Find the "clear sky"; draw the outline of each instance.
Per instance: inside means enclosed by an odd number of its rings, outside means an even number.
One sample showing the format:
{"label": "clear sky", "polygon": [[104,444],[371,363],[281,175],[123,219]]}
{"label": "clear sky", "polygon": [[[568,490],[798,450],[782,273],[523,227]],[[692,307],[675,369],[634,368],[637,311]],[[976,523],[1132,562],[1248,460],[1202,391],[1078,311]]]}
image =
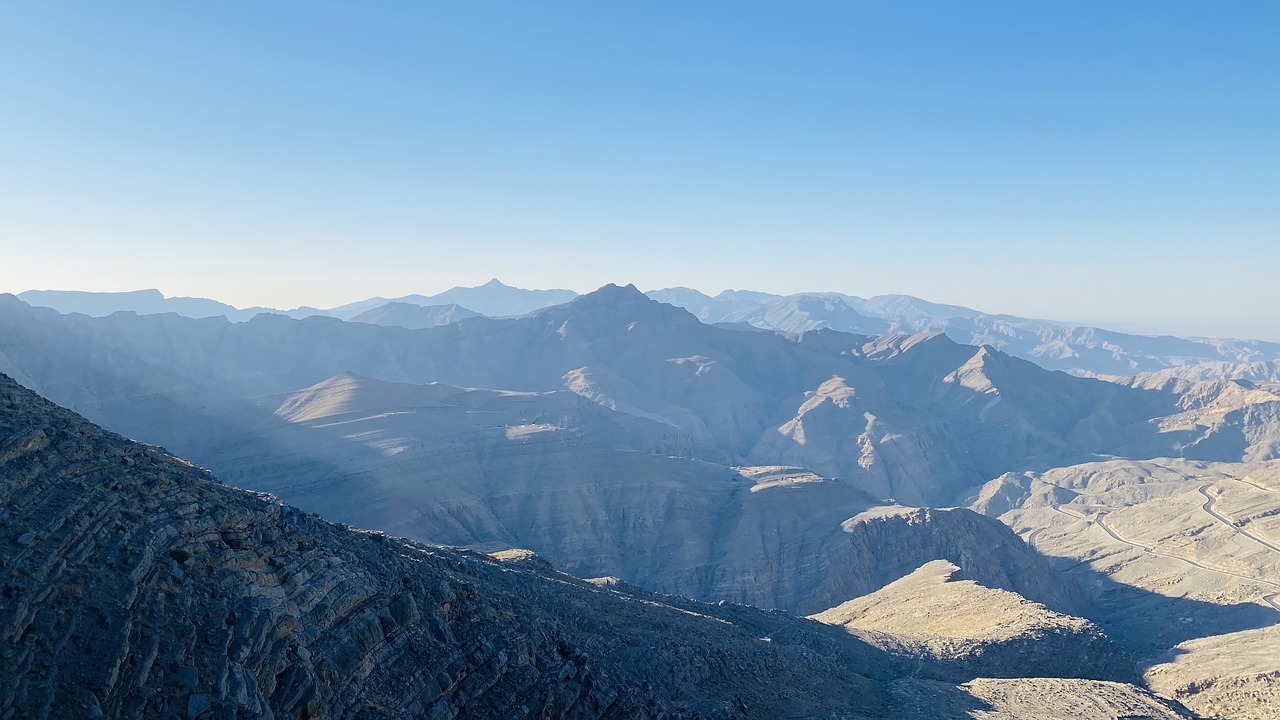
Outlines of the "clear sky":
{"label": "clear sky", "polygon": [[0,290],[160,288],[168,294],[212,297],[238,305],[329,306],[369,296],[429,292],[499,277],[511,285],[588,290],[609,281],[703,289],[835,290],[862,295],[899,292],[996,311],[1163,331],[1280,338],[1280,2],[1157,0],[1042,2],[450,2],[13,2],[0,4]]}

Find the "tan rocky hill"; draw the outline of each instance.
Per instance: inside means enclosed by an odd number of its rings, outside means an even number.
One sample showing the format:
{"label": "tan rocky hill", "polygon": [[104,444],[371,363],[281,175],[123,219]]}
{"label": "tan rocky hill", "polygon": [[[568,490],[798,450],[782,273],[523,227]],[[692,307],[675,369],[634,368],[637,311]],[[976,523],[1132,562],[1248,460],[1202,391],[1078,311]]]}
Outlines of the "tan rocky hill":
{"label": "tan rocky hill", "polygon": [[971,580],[964,580],[959,566],[944,560],[928,562],[912,573],[869,594],[809,617],[824,623],[841,626],[870,639],[873,644],[910,649],[933,674],[964,681],[980,676],[995,677],[1032,675],[1054,677],[1077,674],[1096,679],[1126,677],[1136,682],[1139,672],[1127,654],[1090,621],[1056,612],[1010,591],[987,588]]}

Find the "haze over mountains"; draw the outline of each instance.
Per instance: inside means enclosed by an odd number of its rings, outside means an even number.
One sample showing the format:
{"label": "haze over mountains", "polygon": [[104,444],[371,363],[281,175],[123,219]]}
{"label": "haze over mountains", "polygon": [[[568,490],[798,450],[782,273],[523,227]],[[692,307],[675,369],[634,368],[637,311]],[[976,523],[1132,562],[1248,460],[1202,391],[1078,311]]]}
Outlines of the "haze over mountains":
{"label": "haze over mountains", "polygon": [[[0,295],[0,373],[112,430],[167,449],[213,471],[225,483],[271,494],[328,520],[421,541],[495,553],[523,547],[577,577],[606,578],[594,586],[639,597],[648,591],[815,616],[857,639],[876,667],[915,662],[926,684],[886,671],[883,702],[902,717],[936,704],[939,717],[978,698],[1000,717],[1048,717],[1009,698],[1075,693],[1103,714],[1165,717],[1125,686],[1072,685],[1084,681],[1139,682],[1210,717],[1263,718],[1277,690],[1280,610],[1271,583],[1280,541],[1270,523],[1280,508],[1264,474],[1280,457],[1280,386],[1262,378],[1170,378],[1182,356],[1148,356],[1162,373],[1103,379],[1057,372],[993,346],[956,342],[960,320],[993,329],[980,313],[894,300],[851,301],[829,294],[773,298],[757,293],[725,293],[700,310],[692,290],[651,293],[611,285],[561,304],[496,317],[404,301],[348,309],[349,318],[261,313],[237,320],[166,312],[63,313]],[[1062,677],[1087,666],[1066,684],[999,685],[978,678]],[[1176,341],[1226,352],[1259,352],[1266,344]],[[1155,352],[1135,335],[1133,350],[1100,349],[1114,360]],[[955,313],[956,325],[930,326],[942,313]],[[998,627],[977,608],[999,608]],[[730,609],[740,620],[757,611]]]}
{"label": "haze over mountains", "polygon": [[[959,306],[934,303],[905,295],[884,295],[867,299],[835,292],[818,292],[784,296],[752,291],[728,290],[713,297],[689,288],[667,288],[646,293],[658,301],[686,308],[703,322],[792,333],[824,328],[863,334],[942,332],[961,344],[991,346],[1045,367],[1085,375],[1126,376],[1149,373],[1194,380],[1236,378],[1274,382],[1280,379],[1280,343],[1238,339],[1146,336],[1066,323],[987,313]],[[155,290],[120,293],[85,293],[70,291],[26,291],[18,296],[33,305],[102,317],[121,310],[147,314],[170,312],[195,318],[222,316],[241,322],[265,311],[297,318],[318,315],[413,328],[449,323],[475,313],[491,317],[515,316],[572,300],[578,294],[568,290],[526,290],[508,286],[495,279],[474,288],[458,287],[433,295],[412,295],[391,299],[377,297],[325,310],[305,307],[285,311],[266,308],[237,309],[222,302],[197,298],[166,298]],[[409,306],[433,308],[457,304],[458,310],[415,310]]]}

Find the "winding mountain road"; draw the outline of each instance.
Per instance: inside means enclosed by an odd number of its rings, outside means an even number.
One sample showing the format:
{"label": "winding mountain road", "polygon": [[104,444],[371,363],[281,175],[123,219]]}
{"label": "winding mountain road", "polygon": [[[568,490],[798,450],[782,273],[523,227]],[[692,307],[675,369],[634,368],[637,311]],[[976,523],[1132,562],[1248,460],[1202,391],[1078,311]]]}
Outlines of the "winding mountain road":
{"label": "winding mountain road", "polygon": [[1275,552],[1280,552],[1280,546],[1249,532],[1238,526],[1231,520],[1215,511],[1213,505],[1216,499],[1207,492],[1212,483],[1207,483],[1199,486],[1198,491],[1206,500],[1202,507],[1205,512],[1222,524],[1228,527],[1238,534],[1242,535]]}
{"label": "winding mountain road", "polygon": [[[1152,547],[1128,539],[1120,535],[1104,522],[1107,511],[1098,511],[1096,515],[1090,517],[1078,512],[1059,506],[1053,508],[1068,516],[1095,523],[1115,541],[1140,549],[1145,553],[1177,560],[1207,571],[1242,579],[1280,590],[1280,583],[1273,582],[1207,565],[1189,558],[1160,551]],[[1276,610],[1280,612],[1280,592],[1263,596],[1262,600]],[[1239,529],[1209,509],[1205,508],[1214,518],[1226,523],[1235,530]],[[1269,544],[1263,543],[1268,547],[1280,551]],[[1205,504],[1211,505],[1212,501]]]}

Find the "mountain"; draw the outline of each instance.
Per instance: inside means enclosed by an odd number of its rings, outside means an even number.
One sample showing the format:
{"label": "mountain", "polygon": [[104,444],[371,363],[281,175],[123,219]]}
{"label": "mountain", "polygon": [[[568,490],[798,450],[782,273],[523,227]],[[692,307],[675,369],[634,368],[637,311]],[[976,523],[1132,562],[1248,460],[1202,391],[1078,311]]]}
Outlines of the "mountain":
{"label": "mountain", "polygon": [[[1264,459],[1273,455],[1276,416],[1265,393],[1238,393],[1197,411],[1196,384],[1124,385],[1054,373],[991,349],[959,345],[941,335],[867,337],[822,330],[791,337],[733,331],[705,325],[681,309],[652,301],[632,287],[608,286],[569,303],[508,320],[474,319],[413,331],[315,317],[299,320],[264,314],[244,323],[163,315],[93,318],[42,311],[0,296],[0,368],[90,416],[141,438],[179,449],[200,462],[218,462],[208,447],[220,434],[209,427],[235,428],[269,413],[248,399],[297,391],[346,371],[385,381],[533,392],[570,391],[614,411],[657,421],[739,464],[797,466],[843,480],[876,498],[915,504],[946,504],[967,489],[1008,471],[1084,462],[1103,454],[1144,457],[1185,455],[1217,460]],[[1202,428],[1191,420],[1222,417]]]}
{"label": "mountain", "polygon": [[[455,287],[434,295],[413,294],[394,298],[376,297],[312,313],[350,321],[362,315],[392,304],[414,324],[406,327],[423,327],[409,310],[398,307],[404,305],[425,307],[458,306],[471,312],[489,317],[500,317],[521,315],[550,306],[566,303],[579,296],[575,291],[561,289],[531,290],[507,286],[495,278],[482,285],[474,287]],[[406,326],[398,322],[384,321],[377,324]],[[384,319],[400,317],[398,314],[384,314]]]}
{"label": "mountain", "polygon": [[728,322],[727,318],[739,313],[756,311],[781,298],[781,296],[750,291],[725,290],[713,298],[699,291],[683,287],[675,287],[659,290],[649,291],[645,294],[656,301],[687,309],[700,320],[709,324]]}
{"label": "mountain", "polygon": [[456,304],[486,316],[497,317],[520,315],[551,306],[566,303],[579,296],[575,291],[560,289],[530,290],[507,286],[495,278],[484,284],[476,287],[455,287],[434,295],[410,295],[396,300],[423,305]]}
{"label": "mountain", "polygon": [[332,519],[431,542],[490,550],[525,546],[579,576],[618,576],[658,592],[809,612],[868,591],[938,556],[961,562],[988,585],[1012,589],[1077,612],[1084,604],[1082,591],[1059,580],[1004,527],[964,511],[899,510],[866,514],[877,503],[849,484],[790,467],[727,467],[712,448],[698,448],[672,426],[607,410],[571,393],[518,393],[392,384],[344,375],[298,393],[262,401],[290,423],[271,433],[237,437],[210,452],[226,480],[251,489],[265,490]]}
{"label": "mountain", "polygon": [[[1157,380],[1174,379],[1197,381],[1209,381],[1227,379],[1262,382],[1280,383],[1280,360],[1255,361],[1207,360],[1174,366],[1162,370],[1146,373],[1140,378]],[[1129,378],[1117,376],[1098,375],[1102,378],[1119,382],[1132,382]]]}
{"label": "mountain", "polygon": [[1111,591],[1097,596],[1096,620],[1146,667],[1145,680],[1157,691],[1179,699],[1204,716],[1256,720],[1272,717],[1280,697],[1280,512],[1280,466],[1279,462],[1218,463],[1189,460],[1162,459],[1142,461],[1116,460],[1004,475],[989,482],[970,499],[970,507],[1004,520],[1069,573],[1115,581]]}
{"label": "mountain", "polygon": [[800,333],[817,329],[828,328],[844,332],[864,335],[883,334],[891,330],[891,325],[885,321],[860,314],[839,297],[831,295],[806,294],[786,297],[764,306],[745,309],[731,313],[719,321],[731,323],[744,323],[785,333]]}
{"label": "mountain", "polygon": [[[1277,453],[1277,391],[1263,383],[1150,380],[1110,382],[1052,372],[989,347],[964,346],[941,334],[857,335],[826,329],[787,335],[716,328],[628,287],[608,286],[571,302],[509,319],[472,318],[420,330],[264,314],[247,322],[119,313],[105,318],[65,315],[0,296],[0,369],[114,429],[179,451],[238,485],[271,492],[329,518],[487,551],[524,546],[583,576],[612,576],[662,592],[815,614],[877,591],[934,561],[946,560],[983,588],[1013,592],[1060,615],[1088,618],[1136,659],[1147,680],[1194,703],[1216,697],[1243,709],[1259,680],[1233,671],[1225,652],[1237,634],[1266,657],[1275,614],[1249,597],[1165,594],[1174,576],[1145,581],[1140,548],[1106,563],[1106,531],[1080,526],[1057,532],[1069,509],[1037,511],[1033,527],[1011,515],[1025,504],[1015,478],[1116,455],[1147,463],[1176,454],[1200,461],[1269,462]],[[1001,638],[970,634],[922,643],[891,634],[870,644],[933,667],[938,683],[954,678],[954,658],[919,649],[977,640],[996,657]],[[1071,545],[1046,561],[999,522],[1014,527],[1041,548],[1059,533]],[[1201,658],[1203,671],[1177,664],[1178,652]],[[1059,487],[1040,494],[1061,505],[1073,489]],[[908,506],[949,505],[972,494],[971,510]],[[1226,555],[1226,543],[1203,545],[1205,556]],[[911,685],[913,697],[939,699],[927,686]],[[1081,629],[1054,638],[1091,637]]]}
{"label": "mountain", "polygon": [[[1273,366],[1280,362],[1280,343],[1246,340],[1135,335],[1086,326],[986,313],[959,306],[934,303],[901,294],[865,298],[828,291],[787,296],[744,290],[726,290],[713,297],[689,288],[676,287],[648,292],[656,301],[685,308],[703,323],[738,329],[750,327],[787,333],[824,329],[860,334],[912,334],[942,332],[961,344],[990,346],[1045,367],[1085,376],[1125,377],[1146,374],[1193,379],[1240,379],[1275,381],[1280,375]],[[243,309],[203,298],[165,298],[157,289],[120,293],[92,293],[73,291],[25,291],[18,296],[33,305],[101,317],[120,311],[142,314],[176,313],[193,319],[221,316],[240,323],[265,312],[299,318],[319,315],[350,321],[364,314],[362,322],[429,328],[433,311],[416,312],[405,306],[429,307],[455,305],[489,317],[517,316],[570,301],[579,296],[570,290],[528,290],[510,287],[495,279],[479,287],[458,287],[433,295],[409,295],[392,299],[376,297],[328,309],[305,307],[286,310],[259,307]]]}
{"label": "mountain", "polygon": [[[264,497],[220,485],[204,471],[158,450],[103,431],[0,376],[0,488],[5,526],[0,561],[5,572],[0,628],[7,649],[0,657],[0,710],[13,717],[355,717],[526,717],[533,707],[543,717],[841,718],[962,718],[976,705],[1006,718],[1039,718],[1046,707],[1074,716],[1091,706],[1112,715],[1134,708],[1160,719],[1187,716],[1176,706],[1129,684],[1094,680],[987,680],[973,694],[903,655],[880,649],[841,629],[744,606],[707,605],[649,594],[609,579],[588,583],[556,572],[528,552],[508,551],[491,557],[335,526]],[[1031,692],[1035,703],[1011,698]]]}
{"label": "mountain", "polygon": [[234,321],[242,321],[262,312],[282,313],[282,311],[266,308],[253,308],[242,310],[218,301],[203,298],[181,297],[165,297],[159,290],[150,289],[126,292],[39,291],[33,290],[20,293],[19,297],[34,306],[49,307],[63,313],[79,313],[96,317],[104,317],[120,311],[142,314],[174,313],[191,318],[224,317]]}
{"label": "mountain", "polygon": [[[756,327],[790,333],[823,328],[859,333],[909,334],[943,332],[960,344],[987,345],[1048,368],[1089,376],[1129,376],[1146,373],[1163,373],[1200,379],[1238,378],[1264,380],[1275,379],[1274,370],[1257,364],[1280,361],[1280,343],[1244,340],[1135,335],[1073,324],[986,313],[959,306],[934,303],[904,295],[889,295],[864,298],[838,293],[808,293],[786,297],[738,291],[711,297],[687,288],[673,288],[649,292],[655,300],[685,307],[707,324],[745,322]],[[821,297],[825,306],[819,308],[814,301]],[[796,307],[807,302],[811,309]]]}
{"label": "mountain", "polygon": [[1021,667],[1017,674],[1034,674],[1049,677],[1061,676],[1067,669],[1082,669],[1100,679],[1122,677],[1138,682],[1138,673],[1131,658],[1094,623],[1053,611],[1010,591],[988,588],[964,577],[960,567],[944,560],[935,560],[872,593],[811,616],[818,621],[868,633],[872,644],[886,644],[875,639],[878,633],[889,634],[893,642],[907,644],[935,674],[944,675],[951,666],[959,672],[953,679],[964,681],[976,664],[980,676],[997,677]]}
{"label": "mountain", "polygon": [[404,302],[390,302],[360,313],[350,318],[350,322],[361,322],[379,325],[404,327],[410,329],[417,329],[450,324],[463,319],[480,316],[481,314],[455,304],[422,306]]}
{"label": "mountain", "polygon": [[[303,316],[320,316],[331,317],[345,320],[349,320],[360,314],[371,311],[395,301],[379,296],[369,298],[326,309],[307,308],[308,312]],[[422,303],[407,303],[417,305]]]}
{"label": "mountain", "polygon": [[226,481],[248,489],[266,491],[327,518],[428,542],[492,550],[525,546],[579,576],[619,576],[650,589],[707,600],[728,600],[810,613],[867,591],[937,557],[958,561],[989,585],[1013,589],[1067,610],[1079,611],[1084,603],[1080,589],[1060,581],[1003,526],[965,511],[900,510],[865,515],[877,502],[850,484],[789,467],[730,467],[728,458],[669,424],[612,411],[570,392],[523,393],[390,383],[344,374],[296,393],[259,399],[260,419],[202,433],[198,444],[183,438]]}
{"label": "mountain", "polygon": [[568,290],[529,290],[508,286],[494,279],[478,287],[456,287],[434,295],[410,295],[391,299],[375,297],[327,309],[304,307],[288,310],[259,307],[240,309],[218,301],[201,298],[166,297],[156,289],[111,293],[31,290],[20,293],[19,297],[33,306],[53,308],[61,313],[79,313],[95,317],[103,317],[122,311],[145,315],[171,313],[192,318],[224,317],[234,322],[243,322],[263,313],[284,315],[298,319],[313,316],[326,316],[350,321],[365,314],[364,322],[396,326],[400,317],[416,327],[426,327],[420,314],[404,306],[424,307],[459,306],[453,313],[457,318],[479,314],[493,317],[519,315],[574,299],[578,293]]}

